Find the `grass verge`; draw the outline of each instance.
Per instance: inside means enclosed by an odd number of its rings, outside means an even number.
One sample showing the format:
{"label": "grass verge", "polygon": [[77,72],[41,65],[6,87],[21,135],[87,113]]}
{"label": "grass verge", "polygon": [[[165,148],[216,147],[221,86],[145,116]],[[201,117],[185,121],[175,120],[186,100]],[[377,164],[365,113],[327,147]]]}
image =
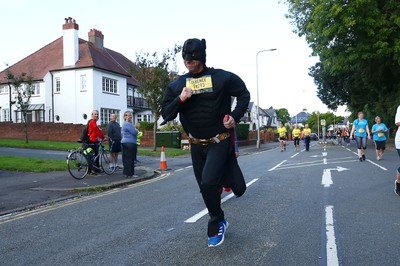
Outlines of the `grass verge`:
{"label": "grass verge", "polygon": [[[79,148],[80,144],[76,142],[67,142],[45,141],[31,140],[26,144],[24,140],[10,139],[0,139],[0,147],[26,148],[32,149],[55,150],[67,151],[69,150]],[[149,147],[138,147],[138,155],[147,156],[160,156],[161,148],[159,147],[156,148],[156,151]],[[165,148],[165,153],[167,157],[171,157],[188,155],[191,152],[187,150],[183,150],[175,148]]]}
{"label": "grass verge", "polygon": [[64,160],[47,159],[41,158],[29,158],[25,157],[5,156],[0,156],[0,169],[3,170],[13,171],[30,172],[43,172],[58,171],[67,170],[66,161]]}

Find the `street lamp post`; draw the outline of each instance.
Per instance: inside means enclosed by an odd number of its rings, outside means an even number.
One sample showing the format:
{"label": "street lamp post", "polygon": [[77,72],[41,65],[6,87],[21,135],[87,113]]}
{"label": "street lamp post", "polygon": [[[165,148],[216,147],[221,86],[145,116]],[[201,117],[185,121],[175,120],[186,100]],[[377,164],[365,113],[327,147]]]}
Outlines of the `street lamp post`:
{"label": "street lamp post", "polygon": [[274,48],[273,49],[269,49],[263,50],[258,51],[256,55],[256,78],[257,84],[256,82],[257,90],[257,145],[257,149],[261,148],[260,147],[260,121],[259,104],[259,93],[258,76],[258,55],[263,52],[272,51],[278,50]]}
{"label": "street lamp post", "polygon": [[317,129],[318,135],[318,140],[320,137],[320,127],[319,122],[320,124],[319,115],[319,110],[317,113],[317,119],[318,131]]}

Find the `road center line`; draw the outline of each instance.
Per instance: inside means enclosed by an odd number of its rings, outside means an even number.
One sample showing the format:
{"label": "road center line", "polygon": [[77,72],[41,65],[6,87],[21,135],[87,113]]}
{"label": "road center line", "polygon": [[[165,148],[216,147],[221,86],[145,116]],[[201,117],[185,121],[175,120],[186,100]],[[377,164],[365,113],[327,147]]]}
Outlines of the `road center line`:
{"label": "road center line", "polygon": [[339,264],[337,252],[337,247],[336,242],[334,225],[333,212],[333,205],[329,205],[325,207],[325,216],[326,234],[327,240],[326,247],[327,261],[326,265],[329,266],[338,266]]}
{"label": "road center line", "polygon": [[331,187],[329,186],[333,184],[333,183],[331,175],[331,170],[329,169],[324,169],[323,172],[321,183],[324,187]]}
{"label": "road center line", "polygon": [[[198,221],[201,218],[207,214],[208,214],[208,210],[206,209],[204,209],[183,222],[188,223],[194,223]],[[234,196],[235,196],[234,193],[231,193],[221,199],[221,204],[225,202]],[[257,181],[258,181],[258,178],[256,178],[246,184],[247,188],[248,187]]]}

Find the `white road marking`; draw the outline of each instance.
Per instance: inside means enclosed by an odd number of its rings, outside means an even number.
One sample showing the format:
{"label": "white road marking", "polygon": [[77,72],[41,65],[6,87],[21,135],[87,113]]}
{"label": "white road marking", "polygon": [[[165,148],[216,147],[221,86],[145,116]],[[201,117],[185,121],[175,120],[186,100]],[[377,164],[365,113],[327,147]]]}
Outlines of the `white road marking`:
{"label": "white road marking", "polygon": [[298,152],[296,153],[289,158],[293,158],[296,157],[299,153]]}
{"label": "white road marking", "polygon": [[337,252],[337,247],[336,243],[335,232],[333,214],[333,207],[334,206],[330,205],[325,207],[325,212],[326,234],[327,239],[326,248],[327,258],[326,265],[329,266],[334,266],[339,265],[339,262]]}
{"label": "white road marking", "polygon": [[[376,166],[380,168],[385,171],[386,171],[388,170],[384,167],[368,159],[365,160]],[[356,155],[357,155],[358,158],[358,153],[354,152],[352,152]]]}
{"label": "white road marking", "polygon": [[327,159],[325,157],[323,160],[323,164],[327,164]]}
{"label": "white road marking", "polygon": [[283,161],[272,168],[267,171],[273,171],[274,170],[287,161],[288,160],[285,160]]}
{"label": "white road marking", "polygon": [[319,157],[326,157],[327,156],[327,152],[322,152],[322,154],[320,155],[313,155],[309,157],[312,157],[316,158]]}
{"label": "white road marking", "polygon": [[[184,221],[186,223],[194,223],[198,221],[201,218],[207,214],[208,214],[208,210],[207,209],[203,209],[203,210],[196,214]],[[231,193],[221,199],[221,204],[225,202],[234,196],[235,196],[234,193]],[[247,188],[248,187],[254,183],[254,182],[258,181],[258,178],[256,178],[246,184]]]}
{"label": "white road marking", "polygon": [[323,169],[323,173],[321,183],[324,187],[330,187],[333,183],[331,175],[331,171],[334,170],[338,171],[339,172],[347,170],[349,170],[349,169],[338,166],[336,167],[338,168]]}
{"label": "white road marking", "polygon": [[385,171],[387,171],[387,169],[385,167],[381,166],[378,164],[368,159],[365,161],[367,161],[376,166],[380,168]]}
{"label": "white road marking", "polygon": [[344,160],[347,158],[338,158],[329,160],[329,164],[327,161],[325,162],[322,160],[315,161],[311,162],[303,162],[291,164],[286,164],[283,166],[281,166],[277,169],[273,169],[270,171],[275,170],[281,170],[297,168],[308,167],[316,166],[321,165],[325,165],[330,164],[330,165],[334,164],[349,163],[354,163],[359,161],[357,160],[355,160],[354,157],[349,157],[353,159],[349,160]]}
{"label": "white road marking", "polygon": [[332,184],[333,184],[332,178],[331,177],[331,173],[330,169],[328,170],[329,169],[324,169],[323,172],[321,183],[321,184],[325,186],[323,187],[328,187]]}

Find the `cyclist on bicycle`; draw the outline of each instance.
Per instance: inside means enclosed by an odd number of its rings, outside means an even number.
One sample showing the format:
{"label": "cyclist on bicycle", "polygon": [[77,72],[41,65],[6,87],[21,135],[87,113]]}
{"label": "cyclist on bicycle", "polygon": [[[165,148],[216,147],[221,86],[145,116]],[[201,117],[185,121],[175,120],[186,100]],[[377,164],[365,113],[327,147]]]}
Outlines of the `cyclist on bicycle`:
{"label": "cyclist on bicycle", "polygon": [[[106,139],[100,128],[99,126],[98,128],[97,122],[99,118],[99,114],[98,110],[93,110],[91,115],[91,119],[89,121],[88,129],[89,141],[88,146],[90,146],[93,150],[96,157],[98,154],[99,146],[99,142],[100,140],[104,140]],[[89,167],[89,172],[91,173],[96,172],[100,172],[99,165],[99,158],[97,158],[95,162],[94,161],[96,167],[94,169],[90,164]]]}

